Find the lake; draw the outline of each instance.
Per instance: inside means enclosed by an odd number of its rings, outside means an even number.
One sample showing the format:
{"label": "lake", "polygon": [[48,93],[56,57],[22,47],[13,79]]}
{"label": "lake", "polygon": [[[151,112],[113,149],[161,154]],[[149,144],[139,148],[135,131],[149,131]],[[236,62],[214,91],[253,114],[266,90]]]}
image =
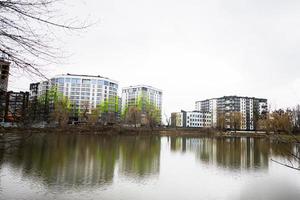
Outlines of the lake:
{"label": "lake", "polygon": [[143,199],[150,200],[159,199],[163,200],[170,199],[258,199],[300,199],[300,172],[275,163],[270,159],[299,166],[293,159],[291,152],[295,152],[297,147],[293,145],[278,143],[265,138],[204,138],[144,136],[110,136],[88,135],[48,135],[33,136],[25,141],[19,141],[15,148],[0,151],[0,199],[102,199],[115,200],[123,199],[138,200]]}

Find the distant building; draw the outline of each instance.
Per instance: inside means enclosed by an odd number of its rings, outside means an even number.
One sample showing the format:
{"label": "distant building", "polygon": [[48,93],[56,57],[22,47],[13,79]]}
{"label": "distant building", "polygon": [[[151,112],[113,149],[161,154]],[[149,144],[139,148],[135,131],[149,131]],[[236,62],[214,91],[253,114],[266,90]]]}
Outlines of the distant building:
{"label": "distant building", "polygon": [[1,121],[8,122],[19,122],[23,120],[24,120],[25,117],[27,112],[29,97],[29,92],[18,92],[8,91],[10,92],[6,92],[4,108],[4,112],[3,115],[0,116],[1,120]]}
{"label": "distant building", "polygon": [[39,83],[34,83],[30,85],[30,97],[31,101],[48,92],[51,88],[55,87],[59,93],[68,98],[72,104],[74,110],[82,112],[84,110],[88,110],[88,113],[91,113],[91,110],[94,109],[101,104],[105,102],[107,103],[108,111],[115,112],[116,116],[118,115],[119,103],[119,99],[117,95],[118,91],[118,82],[108,78],[100,76],[83,75],[71,74],[61,74],[63,75],[58,75],[52,78],[48,81],[44,81]]}
{"label": "distant building", "polygon": [[5,59],[0,57],[0,91],[5,91],[5,92],[7,91],[8,83],[9,72],[10,64],[9,62],[5,61]]}
{"label": "distant building", "polygon": [[[162,108],[162,90],[155,88],[151,86],[143,85],[135,85],[137,86],[124,87],[122,90],[122,110],[123,110],[128,107],[133,106],[137,106],[140,100],[142,105],[146,105],[146,103],[149,103],[154,105],[161,112]],[[161,117],[161,113],[160,114]]]}
{"label": "distant building", "polygon": [[212,117],[211,113],[207,112],[195,111],[183,111],[183,110],[180,112],[171,113],[171,126],[174,127],[187,127],[196,128],[208,128],[212,127]]}
{"label": "distant building", "polygon": [[50,87],[49,81],[40,81],[42,82],[32,83],[30,85],[30,101],[35,100],[40,96],[47,93]]}
{"label": "distant building", "polygon": [[225,97],[209,99],[201,101],[196,101],[195,106],[198,111],[209,112],[212,114],[213,123],[213,127],[217,127],[219,121],[220,123],[220,116],[224,116],[225,129],[232,129],[231,117],[233,113],[239,113],[241,121],[240,124],[240,130],[254,130],[257,122],[258,118],[268,112],[267,103],[267,99],[257,98],[252,97],[230,96],[223,96]]}
{"label": "distant building", "polygon": [[48,100],[49,99],[45,98],[43,102],[38,98],[41,97],[43,94],[46,98],[48,95],[48,93],[50,86],[49,81],[40,81],[42,82],[32,83],[30,85],[30,90],[29,103],[31,115],[31,117],[33,121],[37,120],[37,121],[41,120],[46,121],[48,120],[49,114],[53,109],[54,106],[53,105],[49,105]]}
{"label": "distant building", "polygon": [[197,101],[195,107],[197,111],[207,112],[211,113],[212,123],[212,127],[217,127],[217,105],[218,99],[216,98],[212,98],[214,99],[209,99],[202,101]]}
{"label": "distant building", "polygon": [[6,104],[6,94],[8,85],[8,81],[9,73],[10,63],[5,59],[4,55],[0,54],[0,122],[3,121],[4,121],[5,110]]}
{"label": "distant building", "polygon": [[172,113],[171,114],[171,127],[184,127],[184,123],[185,119],[183,118],[184,116],[183,112],[174,112]]}

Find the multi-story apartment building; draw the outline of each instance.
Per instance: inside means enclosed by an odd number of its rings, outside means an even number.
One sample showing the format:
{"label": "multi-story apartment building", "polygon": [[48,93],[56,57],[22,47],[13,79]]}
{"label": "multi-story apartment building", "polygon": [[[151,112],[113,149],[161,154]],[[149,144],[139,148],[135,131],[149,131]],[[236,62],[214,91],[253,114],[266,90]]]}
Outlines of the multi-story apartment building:
{"label": "multi-story apartment building", "polygon": [[128,107],[138,105],[138,104],[140,100],[142,105],[146,105],[146,103],[149,103],[154,105],[157,109],[162,110],[162,90],[155,88],[151,86],[143,85],[135,85],[137,86],[132,86],[126,87],[122,89],[122,110],[123,110]]}
{"label": "multi-story apartment building", "polygon": [[50,86],[49,81],[40,81],[42,82],[32,83],[30,85],[30,101],[38,100],[37,99],[37,98],[44,94],[46,94],[49,90]]}
{"label": "multi-story apartment building", "polygon": [[208,128],[212,127],[212,117],[211,113],[207,112],[195,111],[183,111],[183,110],[180,112],[171,113],[171,126],[174,127],[182,127],[201,128]]}
{"label": "multi-story apartment building", "polygon": [[10,63],[6,60],[4,55],[0,54],[0,121],[4,121],[5,110],[6,104],[6,95],[8,83],[9,71]]}
{"label": "multi-story apartment building", "polygon": [[109,111],[114,112],[118,115],[119,105],[119,100],[117,95],[118,91],[118,82],[108,78],[100,76],[81,75],[73,74],[61,74],[63,75],[58,75],[52,78],[48,81],[44,81],[39,83],[35,83],[30,85],[30,99],[33,100],[38,97],[42,95],[47,93],[51,88],[55,87],[59,93],[68,98],[73,106],[74,110],[82,111],[87,109],[88,113],[91,113],[91,110],[95,108],[101,104],[105,102]]}
{"label": "multi-story apartment building", "polygon": [[0,57],[0,91],[5,91],[6,93],[8,84],[9,71],[10,63],[5,60],[4,58]]}
{"label": "multi-story apartment building", "polygon": [[204,100],[202,101],[197,101],[195,106],[197,110],[206,112],[210,112],[212,115],[213,123],[213,127],[216,127],[218,123],[218,117],[223,116],[224,118],[225,128],[230,129],[232,128],[232,115],[237,112],[239,115],[238,119],[240,119],[240,130],[255,130],[255,123],[259,117],[268,112],[267,103],[267,99],[257,98],[251,97],[229,96],[223,96],[225,97]]}
{"label": "multi-story apartment building", "polygon": [[217,98],[212,98],[214,99],[209,99],[202,101],[197,101],[195,105],[196,110],[198,111],[207,112],[211,113],[211,119],[212,127],[217,127]]}

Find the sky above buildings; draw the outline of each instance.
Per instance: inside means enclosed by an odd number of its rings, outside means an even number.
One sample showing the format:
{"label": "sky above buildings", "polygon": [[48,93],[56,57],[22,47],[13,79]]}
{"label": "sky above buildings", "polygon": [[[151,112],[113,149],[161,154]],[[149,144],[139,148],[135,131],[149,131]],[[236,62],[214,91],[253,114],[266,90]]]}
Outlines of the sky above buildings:
{"label": "sky above buildings", "polygon": [[[84,31],[75,33],[63,32],[57,33],[57,43],[61,49],[67,56],[63,62],[44,68],[44,73],[50,77],[55,74],[70,73],[101,75],[119,81],[120,87],[138,84],[147,84],[163,90],[163,113],[169,113],[180,109],[193,110],[196,100],[200,100],[227,95],[238,95],[268,98],[272,108],[291,107],[300,103],[300,11],[300,1],[296,0],[153,0],[74,0],[63,5],[61,12],[67,12],[66,17],[75,16],[80,20],[87,19],[96,24]],[[11,77],[9,83],[9,89],[18,90],[28,90],[30,82],[40,80],[36,77],[24,76],[21,71]]]}

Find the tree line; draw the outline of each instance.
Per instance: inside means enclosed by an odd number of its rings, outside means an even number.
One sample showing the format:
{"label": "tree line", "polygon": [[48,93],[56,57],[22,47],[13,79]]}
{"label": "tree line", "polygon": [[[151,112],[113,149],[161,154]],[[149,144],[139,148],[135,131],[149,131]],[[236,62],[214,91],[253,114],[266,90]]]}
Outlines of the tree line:
{"label": "tree line", "polygon": [[[264,131],[268,134],[273,133],[277,134],[278,133],[286,133],[291,134],[300,132],[300,105],[298,105],[293,109],[288,109],[284,110],[282,109],[275,110],[271,112],[260,114],[254,112],[253,116],[251,121],[253,126],[253,129],[257,131]],[[237,131],[235,130],[241,130],[242,126],[245,125],[242,120],[243,116],[242,116],[241,112],[235,111],[236,112],[231,112],[227,114],[223,113],[218,113],[217,120],[217,129],[222,130],[228,129],[229,126],[231,130]]]}
{"label": "tree line", "polygon": [[56,126],[63,127],[71,123],[76,123],[91,125],[91,126],[100,125],[104,126],[107,125],[121,124],[136,128],[141,126],[148,127],[152,129],[161,124],[161,113],[160,109],[146,98],[146,96],[140,96],[135,103],[126,106],[121,110],[120,100],[117,96],[108,98],[101,101],[102,102],[94,107],[89,100],[80,101],[80,105],[76,105],[75,101],[71,101],[68,97],[63,95],[63,93],[59,92],[57,87],[53,86],[44,93],[37,97],[30,99],[28,107],[21,117],[18,121],[20,126],[31,126],[42,122]]}

